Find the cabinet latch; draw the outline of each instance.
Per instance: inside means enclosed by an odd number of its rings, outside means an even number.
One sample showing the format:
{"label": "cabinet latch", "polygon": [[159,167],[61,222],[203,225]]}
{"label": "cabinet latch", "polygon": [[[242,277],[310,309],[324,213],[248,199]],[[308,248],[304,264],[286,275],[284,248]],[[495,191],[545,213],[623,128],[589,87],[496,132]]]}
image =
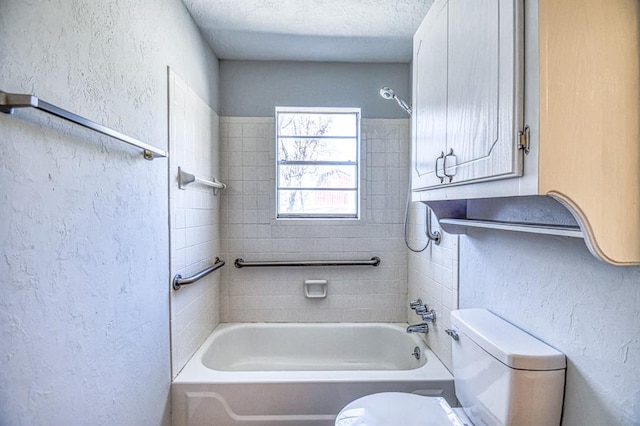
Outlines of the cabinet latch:
{"label": "cabinet latch", "polygon": [[526,124],[523,131],[518,132],[519,142],[518,149],[523,150],[525,154],[529,154],[530,150],[530,127]]}

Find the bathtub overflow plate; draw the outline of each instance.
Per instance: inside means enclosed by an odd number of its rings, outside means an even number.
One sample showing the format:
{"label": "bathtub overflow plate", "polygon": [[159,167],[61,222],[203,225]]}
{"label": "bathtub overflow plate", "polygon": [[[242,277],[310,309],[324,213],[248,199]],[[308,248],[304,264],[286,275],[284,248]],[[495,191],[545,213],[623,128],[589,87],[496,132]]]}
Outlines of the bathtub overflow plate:
{"label": "bathtub overflow plate", "polygon": [[414,349],[413,353],[411,355],[415,357],[417,359],[415,360],[420,360],[421,356],[421,351],[419,347],[417,345]]}

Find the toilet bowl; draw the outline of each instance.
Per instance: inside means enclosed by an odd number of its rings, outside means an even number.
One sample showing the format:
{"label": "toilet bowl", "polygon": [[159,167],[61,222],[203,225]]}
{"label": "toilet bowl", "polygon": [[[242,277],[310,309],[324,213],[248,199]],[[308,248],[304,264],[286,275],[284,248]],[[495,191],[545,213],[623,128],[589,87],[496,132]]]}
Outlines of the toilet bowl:
{"label": "toilet bowl", "polygon": [[563,354],[483,308],[452,311],[451,317],[452,329],[446,331],[452,338],[452,361],[456,395],[461,404],[462,408],[451,408],[443,398],[393,392],[373,394],[358,399],[345,406],[338,415],[335,422],[336,426],[437,426],[444,425],[467,426],[556,426],[560,424],[564,391],[566,359]]}
{"label": "toilet bowl", "polygon": [[368,426],[377,425],[400,426],[467,426],[471,424],[464,414],[456,411],[450,407],[444,398],[438,397],[428,397],[405,393],[395,392],[371,394],[346,405],[336,418],[335,426]]}

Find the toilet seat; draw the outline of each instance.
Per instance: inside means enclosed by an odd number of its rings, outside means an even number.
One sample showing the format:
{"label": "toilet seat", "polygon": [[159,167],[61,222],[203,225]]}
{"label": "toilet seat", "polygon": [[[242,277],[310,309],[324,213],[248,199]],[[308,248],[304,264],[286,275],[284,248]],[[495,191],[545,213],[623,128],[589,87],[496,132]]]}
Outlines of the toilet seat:
{"label": "toilet seat", "polygon": [[440,426],[444,425],[461,426],[466,426],[449,405],[443,397],[428,397],[405,393],[395,392],[386,392],[369,395],[358,399],[345,406],[336,418],[335,426]]}

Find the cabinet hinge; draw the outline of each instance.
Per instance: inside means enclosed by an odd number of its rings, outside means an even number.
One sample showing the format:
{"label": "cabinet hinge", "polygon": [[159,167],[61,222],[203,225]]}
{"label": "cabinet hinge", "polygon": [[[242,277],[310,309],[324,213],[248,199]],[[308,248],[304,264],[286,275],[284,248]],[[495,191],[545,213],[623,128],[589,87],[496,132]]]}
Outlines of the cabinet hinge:
{"label": "cabinet hinge", "polygon": [[522,131],[518,132],[519,142],[518,149],[519,149],[523,150],[525,154],[529,154],[530,150],[530,128],[527,124]]}

